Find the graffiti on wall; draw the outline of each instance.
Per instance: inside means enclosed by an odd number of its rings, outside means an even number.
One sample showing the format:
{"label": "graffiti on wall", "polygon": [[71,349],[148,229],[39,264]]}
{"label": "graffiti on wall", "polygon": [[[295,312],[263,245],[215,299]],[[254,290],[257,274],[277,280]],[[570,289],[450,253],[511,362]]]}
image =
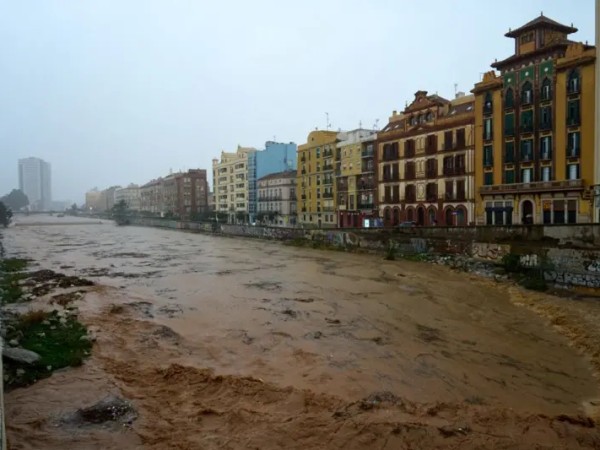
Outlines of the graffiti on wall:
{"label": "graffiti on wall", "polygon": [[476,258],[483,259],[491,261],[497,261],[501,260],[504,256],[510,253],[510,245],[504,244],[500,244],[480,242],[474,242],[471,248],[471,252],[472,256]]}

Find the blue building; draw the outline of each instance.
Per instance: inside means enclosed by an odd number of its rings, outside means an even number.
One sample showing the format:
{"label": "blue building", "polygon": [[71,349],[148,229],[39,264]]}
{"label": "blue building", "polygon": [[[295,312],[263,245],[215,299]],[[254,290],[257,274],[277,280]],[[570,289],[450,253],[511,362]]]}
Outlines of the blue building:
{"label": "blue building", "polygon": [[284,171],[297,169],[297,145],[294,143],[283,143],[268,141],[265,144],[265,149],[249,153],[248,158],[248,208],[250,223],[255,221],[258,206],[257,195],[257,180],[267,175]]}

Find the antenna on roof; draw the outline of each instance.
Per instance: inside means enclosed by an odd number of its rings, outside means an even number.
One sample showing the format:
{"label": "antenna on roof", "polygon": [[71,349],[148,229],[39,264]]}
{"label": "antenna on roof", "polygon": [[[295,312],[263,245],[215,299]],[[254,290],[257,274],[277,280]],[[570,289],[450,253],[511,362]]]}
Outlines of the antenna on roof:
{"label": "antenna on roof", "polygon": [[329,113],[327,112],[325,112],[326,118],[326,129],[329,130],[331,126],[331,124],[329,120]]}
{"label": "antenna on roof", "polygon": [[544,15],[542,10],[540,15],[543,17]]}
{"label": "antenna on roof", "polygon": [[456,98],[458,84],[456,83],[454,83],[454,94]]}
{"label": "antenna on roof", "polygon": [[362,127],[362,120],[359,120],[359,129],[363,128]]}
{"label": "antenna on roof", "polygon": [[376,132],[378,129],[378,125],[379,119],[376,119],[373,128]]}

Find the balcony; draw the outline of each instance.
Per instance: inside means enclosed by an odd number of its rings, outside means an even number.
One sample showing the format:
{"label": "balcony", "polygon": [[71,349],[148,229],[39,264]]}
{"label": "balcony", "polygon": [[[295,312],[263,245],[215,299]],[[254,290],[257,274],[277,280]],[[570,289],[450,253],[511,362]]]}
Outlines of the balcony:
{"label": "balcony", "polygon": [[323,181],[323,185],[332,185],[333,183],[333,179],[331,178],[332,179],[328,178],[325,178]]}
{"label": "balcony", "polygon": [[325,164],[323,167],[323,171],[329,171],[333,170],[333,165],[331,164]]}
{"label": "balcony", "polygon": [[382,181],[385,182],[392,182],[399,181],[399,174],[394,174],[392,175],[384,175]]}
{"label": "balcony", "polygon": [[326,192],[322,194],[322,196],[324,199],[328,199],[333,198],[333,193],[330,193]]}
{"label": "balcony", "polygon": [[521,183],[481,186],[478,192],[482,195],[489,194],[508,194],[518,192],[527,192],[531,193],[538,192],[565,191],[574,191],[583,190],[584,188],[583,180],[579,179],[580,180],[545,181],[528,183]]}
{"label": "balcony", "polygon": [[364,149],[366,150],[362,150],[361,155],[361,157],[371,157],[375,154],[374,153],[373,149],[368,150]]}
{"label": "balcony", "polygon": [[358,205],[358,209],[363,210],[373,210],[374,208],[374,203],[363,203]]}
{"label": "balcony", "polygon": [[334,207],[324,207],[323,210],[323,212],[333,212],[335,211]]}

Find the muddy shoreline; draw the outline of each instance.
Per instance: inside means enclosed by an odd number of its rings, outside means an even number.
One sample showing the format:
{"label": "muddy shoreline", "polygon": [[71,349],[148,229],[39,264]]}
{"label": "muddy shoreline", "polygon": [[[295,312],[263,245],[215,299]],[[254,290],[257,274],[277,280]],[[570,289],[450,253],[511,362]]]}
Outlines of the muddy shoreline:
{"label": "muddy shoreline", "polygon": [[[280,244],[202,236],[193,234],[88,226],[75,229],[24,227],[4,234],[8,254],[36,257],[43,268],[60,267],[69,275],[88,276],[98,284],[75,301],[82,321],[98,336],[90,358],[79,368],[62,370],[28,388],[12,390],[6,397],[7,431],[12,449],[113,448],[165,449],[200,448],[457,448],[599,448],[600,440],[596,423],[600,337],[590,326],[600,320],[600,308],[593,300],[564,300],[438,266],[402,261],[384,262],[380,257],[284,247]],[[131,424],[89,426],[55,425],[62,414],[97,403],[111,394],[130,401],[138,415]]]}

